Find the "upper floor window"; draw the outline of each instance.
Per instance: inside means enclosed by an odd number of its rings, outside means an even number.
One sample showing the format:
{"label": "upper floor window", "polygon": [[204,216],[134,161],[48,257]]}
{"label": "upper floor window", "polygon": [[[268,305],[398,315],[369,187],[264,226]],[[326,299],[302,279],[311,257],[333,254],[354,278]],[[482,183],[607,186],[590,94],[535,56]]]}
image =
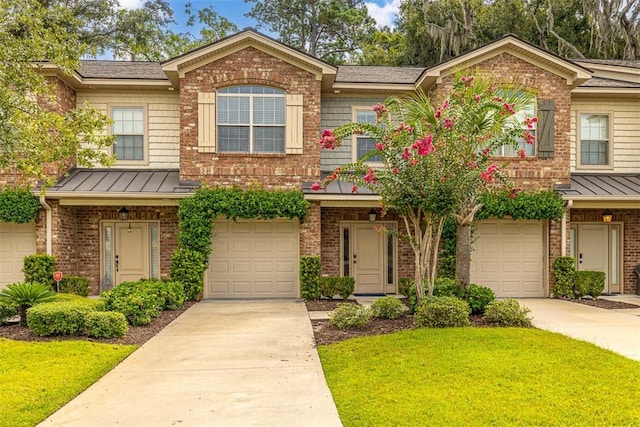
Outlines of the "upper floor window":
{"label": "upper floor window", "polygon": [[537,139],[536,134],[536,123],[531,123],[532,128],[530,128],[524,124],[526,118],[531,118],[536,116],[536,103],[535,99],[511,117],[521,126],[523,131],[527,131],[536,138],[533,144],[525,142],[524,138],[519,138],[517,141],[518,146],[517,148],[512,145],[505,145],[499,148],[491,154],[497,156],[517,156],[519,151],[524,148],[526,156],[527,157],[535,156],[536,152],[536,145]]}
{"label": "upper floor window", "polygon": [[236,86],[220,89],[217,93],[217,151],[222,152],[257,153],[285,153],[285,91],[265,86],[249,85],[251,86]]}
{"label": "upper floor window", "polygon": [[[353,144],[354,142],[354,160],[357,161],[361,159],[367,153],[375,149],[376,140],[366,135],[354,135]],[[376,123],[377,116],[375,112],[369,107],[364,108],[354,107],[354,120],[358,123]],[[383,158],[379,155],[368,157],[367,161],[373,163],[381,163]]]}
{"label": "upper floor window", "polygon": [[606,166],[610,165],[610,116],[607,114],[580,114],[579,118],[580,124],[580,136],[579,157],[581,166]]}
{"label": "upper floor window", "polygon": [[111,107],[111,115],[114,122],[112,126],[112,133],[116,139],[112,148],[117,160],[121,160],[140,161],[144,160],[144,153],[145,149],[144,144],[145,127],[144,122],[144,107]]}

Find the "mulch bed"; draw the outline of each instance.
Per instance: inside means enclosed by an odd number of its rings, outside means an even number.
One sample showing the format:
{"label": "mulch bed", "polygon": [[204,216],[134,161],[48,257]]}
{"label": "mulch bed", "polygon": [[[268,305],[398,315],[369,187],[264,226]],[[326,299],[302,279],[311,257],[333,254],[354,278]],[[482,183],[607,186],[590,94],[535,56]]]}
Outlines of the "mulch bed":
{"label": "mulch bed", "polygon": [[614,301],[599,298],[595,300],[591,299],[572,299],[569,301],[576,303],[592,306],[605,309],[633,309],[640,308],[640,306],[619,301]]}
{"label": "mulch bed", "polygon": [[172,311],[164,311],[148,325],[144,326],[129,326],[129,330],[125,337],[110,339],[97,339],[84,336],[66,336],[40,337],[33,334],[27,327],[16,324],[12,324],[0,326],[0,337],[14,340],[25,341],[52,341],[75,340],[80,340],[104,343],[142,345],[159,332],[195,303],[192,301],[187,301],[181,309]]}

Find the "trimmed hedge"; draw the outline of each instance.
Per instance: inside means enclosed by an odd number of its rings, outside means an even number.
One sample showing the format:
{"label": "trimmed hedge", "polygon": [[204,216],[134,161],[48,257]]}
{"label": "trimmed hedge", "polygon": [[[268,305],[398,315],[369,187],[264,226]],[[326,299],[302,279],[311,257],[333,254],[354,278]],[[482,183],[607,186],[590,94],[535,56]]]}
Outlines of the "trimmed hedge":
{"label": "trimmed hedge", "polygon": [[98,311],[87,313],[85,317],[83,333],[89,337],[106,339],[123,337],[127,333],[128,329],[127,319],[124,314],[117,312],[103,312]]}
{"label": "trimmed hedge", "polygon": [[496,326],[513,327],[532,327],[532,321],[529,315],[530,311],[527,307],[520,305],[516,299],[508,299],[506,300],[496,300],[490,303],[486,308],[483,318],[491,324]]}
{"label": "trimmed hedge", "polygon": [[575,292],[576,296],[580,297],[588,295],[596,299],[602,294],[605,285],[606,275],[604,272],[596,271],[589,271],[585,270],[576,272],[576,279]]}
{"label": "trimmed hedge", "polygon": [[56,284],[53,278],[53,274],[55,270],[55,257],[45,254],[34,254],[24,257],[23,263],[24,282],[37,283],[49,286],[51,289],[56,290]]}
{"label": "trimmed hedge", "polygon": [[185,291],[186,298],[193,301],[201,299],[203,291],[204,283],[203,273],[206,269],[207,261],[205,254],[188,248],[179,248],[173,253],[171,263],[171,277],[172,281],[182,283]]}
{"label": "trimmed hedge", "polygon": [[491,289],[487,287],[480,286],[475,284],[470,284],[469,289],[469,293],[468,302],[471,308],[473,314],[483,314],[487,305],[496,299],[495,293]]}
{"label": "trimmed hedge", "polygon": [[360,328],[366,325],[371,318],[371,314],[370,310],[357,304],[343,303],[339,303],[335,309],[329,314],[329,319],[330,325],[340,329]]}
{"label": "trimmed hedge", "polygon": [[381,298],[377,299],[372,303],[370,307],[371,315],[376,318],[389,319],[393,320],[401,316],[405,310],[404,305],[400,300],[392,296],[388,296]]}
{"label": "trimmed hedge", "polygon": [[66,293],[78,295],[85,297],[89,295],[89,280],[88,278],[72,276],[64,277],[59,283],[59,287],[58,292],[62,293]]}
{"label": "trimmed hedge", "polygon": [[553,296],[558,297],[565,297],[574,298],[574,294],[576,274],[575,259],[571,257],[558,257],[554,260],[553,269],[554,281],[553,292]]}
{"label": "trimmed hedge", "polygon": [[441,297],[427,297],[422,300],[414,316],[414,322],[417,327],[430,327],[434,328],[455,327],[462,327],[471,325],[468,318],[471,311],[469,304],[465,301],[452,296],[445,296]]}
{"label": "trimmed hedge", "polygon": [[338,294],[344,299],[348,298],[354,292],[355,284],[355,280],[353,277],[331,276],[319,277],[319,287],[321,296],[331,299],[337,294]]}
{"label": "trimmed hedge", "polygon": [[301,291],[301,297],[306,301],[319,299],[320,295],[319,278],[320,280],[321,266],[320,257],[316,256],[300,256],[300,266],[299,270]]}
{"label": "trimmed hedge", "polygon": [[33,333],[39,336],[66,335],[78,335],[82,333],[86,315],[96,310],[89,305],[75,302],[52,302],[35,305],[27,310],[27,326],[31,329]]}

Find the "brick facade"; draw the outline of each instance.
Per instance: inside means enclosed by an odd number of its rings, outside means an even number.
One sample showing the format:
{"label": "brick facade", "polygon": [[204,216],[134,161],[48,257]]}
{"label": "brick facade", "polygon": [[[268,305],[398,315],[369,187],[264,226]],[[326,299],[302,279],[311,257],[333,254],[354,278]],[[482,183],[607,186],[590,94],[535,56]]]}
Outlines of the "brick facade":
{"label": "brick facade", "polygon": [[[241,187],[258,186],[268,189],[273,188],[286,188],[299,190],[303,182],[316,181],[320,175],[320,150],[317,142],[320,131],[320,120],[321,86],[315,75],[252,47],[248,47],[187,73],[180,83],[181,169],[181,179],[201,181],[211,186],[220,185],[224,186],[237,185]],[[222,153],[201,153],[197,151],[198,107],[198,92],[212,92],[228,86],[251,84],[272,86],[283,90],[288,94],[302,94],[304,106],[304,141],[303,154],[244,154]]]}

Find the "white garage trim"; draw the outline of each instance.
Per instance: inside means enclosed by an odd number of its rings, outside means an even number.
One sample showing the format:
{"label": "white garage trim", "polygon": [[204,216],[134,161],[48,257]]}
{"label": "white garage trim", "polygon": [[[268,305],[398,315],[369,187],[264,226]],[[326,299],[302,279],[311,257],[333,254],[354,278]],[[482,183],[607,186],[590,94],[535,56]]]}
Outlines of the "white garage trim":
{"label": "white garage trim", "polygon": [[299,281],[298,277],[299,261],[299,220],[276,220],[215,220],[209,264],[205,277],[204,297],[218,299],[267,298],[297,298],[299,294]]}
{"label": "white garage trim", "polygon": [[35,223],[31,222],[26,224],[8,223],[0,222],[0,290],[7,284],[24,281],[24,275],[22,271],[24,257],[36,253],[36,240]]}
{"label": "white garage trim", "polygon": [[471,257],[471,282],[483,286],[489,287],[495,292],[497,297],[547,297],[547,275],[548,267],[547,232],[548,226],[546,221],[513,220],[509,219],[501,220],[493,219],[480,221],[476,225],[473,240],[473,249]]}

